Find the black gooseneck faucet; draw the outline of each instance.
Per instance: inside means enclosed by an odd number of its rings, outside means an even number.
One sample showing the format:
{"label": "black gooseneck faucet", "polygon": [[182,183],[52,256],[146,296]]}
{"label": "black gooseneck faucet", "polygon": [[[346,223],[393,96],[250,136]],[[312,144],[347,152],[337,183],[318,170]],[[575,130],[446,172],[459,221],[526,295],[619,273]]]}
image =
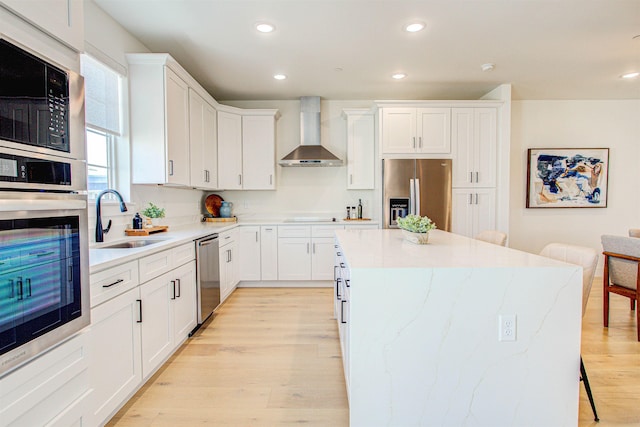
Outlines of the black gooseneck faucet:
{"label": "black gooseneck faucet", "polygon": [[104,234],[109,232],[110,228],[112,224],[112,220],[109,220],[106,230],[102,228],[101,211],[101,199],[105,194],[110,193],[114,194],[117,198],[119,200],[121,212],[126,212],[127,210],[126,204],[124,202],[122,197],[116,190],[110,189],[106,189],[99,193],[96,199],[96,222],[95,239],[96,243],[103,242],[104,240]]}

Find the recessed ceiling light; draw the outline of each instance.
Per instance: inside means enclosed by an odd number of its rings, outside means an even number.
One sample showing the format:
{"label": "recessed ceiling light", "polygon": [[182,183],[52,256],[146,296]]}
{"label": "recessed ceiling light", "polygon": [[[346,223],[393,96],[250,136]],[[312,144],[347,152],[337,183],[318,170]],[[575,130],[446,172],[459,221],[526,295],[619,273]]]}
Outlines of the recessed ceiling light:
{"label": "recessed ceiling light", "polygon": [[424,29],[425,27],[425,23],[421,22],[413,22],[409,23],[404,26],[404,30],[408,32],[418,32]]}
{"label": "recessed ceiling light", "polygon": [[481,65],[481,68],[483,72],[493,71],[495,67],[495,64],[491,63],[486,63]]}
{"label": "recessed ceiling light", "polygon": [[284,80],[288,77],[286,75],[282,74],[275,74],[273,77],[274,79],[279,80]]}
{"label": "recessed ceiling light", "polygon": [[256,30],[263,33],[269,33],[274,31],[276,27],[272,24],[264,22],[257,22],[255,26]]}
{"label": "recessed ceiling light", "polygon": [[638,77],[639,75],[640,77],[640,72],[632,72],[628,73],[621,75],[621,78],[626,79],[633,79]]}
{"label": "recessed ceiling light", "polygon": [[403,79],[407,77],[407,74],[403,73],[397,73],[390,76],[394,79],[399,80]]}

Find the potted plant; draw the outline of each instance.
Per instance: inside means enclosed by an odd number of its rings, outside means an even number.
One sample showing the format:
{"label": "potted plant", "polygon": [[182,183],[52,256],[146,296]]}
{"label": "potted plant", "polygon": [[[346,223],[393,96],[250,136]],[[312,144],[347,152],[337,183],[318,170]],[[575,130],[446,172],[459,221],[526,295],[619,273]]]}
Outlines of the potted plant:
{"label": "potted plant", "polygon": [[433,229],[437,228],[431,219],[426,216],[422,217],[418,215],[410,214],[397,220],[398,227],[401,229],[405,239],[413,243],[420,244],[426,244],[428,241],[428,233]]}
{"label": "potted plant", "polygon": [[158,218],[165,218],[165,209],[161,208],[154,204],[150,202],[148,207],[141,212],[143,216],[148,217],[151,221],[152,225],[158,225],[156,222]]}

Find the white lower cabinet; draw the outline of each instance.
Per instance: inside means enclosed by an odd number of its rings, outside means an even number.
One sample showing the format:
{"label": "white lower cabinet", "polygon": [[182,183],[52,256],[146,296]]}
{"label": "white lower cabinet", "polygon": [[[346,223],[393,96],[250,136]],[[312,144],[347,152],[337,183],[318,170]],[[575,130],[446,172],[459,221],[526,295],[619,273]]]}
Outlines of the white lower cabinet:
{"label": "white lower cabinet", "polygon": [[89,371],[89,362],[90,345],[85,331],[40,356],[26,365],[0,379],[0,426],[51,426],[92,425],[89,407],[93,399]]}
{"label": "white lower cabinet", "polygon": [[276,226],[261,226],[260,234],[261,234],[260,256],[261,270],[261,279],[267,281],[278,280],[278,235]]}
{"label": "white lower cabinet", "polygon": [[452,232],[469,237],[473,237],[483,230],[492,230],[496,228],[496,190],[493,188],[454,188],[452,191]]}
{"label": "white lower cabinet", "polygon": [[[92,289],[101,284],[109,289],[116,289],[123,283],[120,293],[103,302],[92,307],[92,323],[88,333],[91,362],[89,366],[89,375],[94,392],[92,398],[85,406],[91,415],[87,425],[100,425],[105,423],[161,364],[175,351],[197,324],[195,246],[192,242],[164,251],[91,275]],[[128,279],[134,269],[146,281],[129,290],[130,283],[122,278]],[[137,263],[137,269],[133,268],[133,263]]]}
{"label": "white lower cabinet", "polygon": [[236,239],[237,230],[234,229],[219,235],[220,245],[219,252],[220,284],[221,302],[223,302],[232,292],[236,287],[239,281],[239,260],[237,259],[238,253],[238,243]]}
{"label": "white lower cabinet", "polygon": [[139,289],[135,288],[111,300],[92,309],[91,316],[92,323],[90,337],[90,346],[92,350],[90,357],[90,376],[91,382],[94,386],[94,403],[92,413],[92,422],[88,425],[99,425],[105,420],[135,391],[142,380],[141,333],[139,314],[140,307],[139,298]]}
{"label": "white lower cabinet", "polygon": [[258,281],[261,279],[261,233],[260,226],[243,226],[239,228],[239,280]]}
{"label": "white lower cabinet", "polygon": [[333,280],[334,274],[333,267],[333,262],[335,255],[334,238],[330,237],[318,237],[312,238],[311,269],[312,274],[310,279],[314,280]]}
{"label": "white lower cabinet", "polygon": [[[278,280],[311,280],[311,275],[310,238],[286,237],[278,237]],[[279,236],[281,233],[281,227],[279,227]]]}
{"label": "white lower cabinet", "polygon": [[173,337],[173,325],[171,313],[171,282],[163,275],[140,286],[141,314],[141,323],[143,339],[142,346],[142,364],[143,378],[147,378],[154,369],[162,363],[172,351]]}
{"label": "white lower cabinet", "polygon": [[342,225],[316,225],[312,226],[278,226],[278,280],[333,280],[334,243],[334,233],[336,229],[344,229]]}
{"label": "white lower cabinet", "polygon": [[346,386],[348,397],[350,394],[350,273],[341,249],[339,245],[335,243],[334,250],[334,313],[338,326],[339,335]]}

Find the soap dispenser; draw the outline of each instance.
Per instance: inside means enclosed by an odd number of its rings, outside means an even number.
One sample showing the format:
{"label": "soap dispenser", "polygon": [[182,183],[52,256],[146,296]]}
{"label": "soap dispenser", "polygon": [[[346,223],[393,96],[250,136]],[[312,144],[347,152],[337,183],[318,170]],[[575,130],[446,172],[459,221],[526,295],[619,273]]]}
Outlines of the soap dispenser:
{"label": "soap dispenser", "polygon": [[139,213],[136,213],[133,219],[133,221],[132,225],[133,229],[142,229],[143,227],[143,220]]}

